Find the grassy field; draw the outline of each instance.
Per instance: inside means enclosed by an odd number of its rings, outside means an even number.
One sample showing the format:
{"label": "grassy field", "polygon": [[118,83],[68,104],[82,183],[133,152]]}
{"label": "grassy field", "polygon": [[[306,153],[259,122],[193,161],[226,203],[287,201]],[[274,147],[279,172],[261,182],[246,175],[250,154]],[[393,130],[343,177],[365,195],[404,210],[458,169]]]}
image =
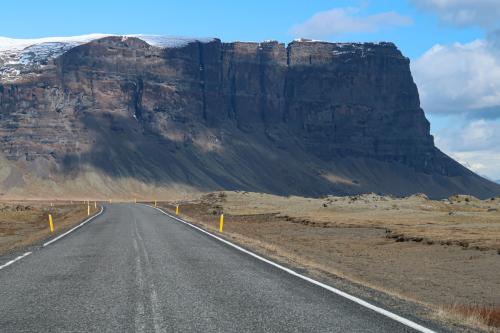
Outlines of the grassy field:
{"label": "grassy field", "polygon": [[404,299],[408,299],[432,308],[436,317],[454,320],[461,317],[463,322],[478,327],[499,326],[500,304],[500,197],[483,201],[467,196],[457,196],[438,201],[428,199],[421,194],[405,198],[390,198],[371,194],[358,196],[321,198],[283,197],[265,194],[244,192],[221,192],[208,194],[189,201],[164,203],[164,207],[172,211],[175,204],[179,203],[181,216],[217,233],[219,214],[224,213],[224,235],[234,241],[291,266],[298,267],[319,278],[326,279],[332,276],[340,277]]}

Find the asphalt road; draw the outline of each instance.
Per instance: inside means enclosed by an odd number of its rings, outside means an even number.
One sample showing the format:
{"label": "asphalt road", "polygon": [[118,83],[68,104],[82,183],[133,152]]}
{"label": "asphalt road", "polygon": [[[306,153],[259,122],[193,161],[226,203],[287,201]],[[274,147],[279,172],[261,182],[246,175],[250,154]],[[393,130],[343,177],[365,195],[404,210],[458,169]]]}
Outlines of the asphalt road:
{"label": "asphalt road", "polygon": [[166,216],[153,208],[135,204],[114,204],[106,206],[104,213],[78,230],[0,271],[0,332],[415,332],[408,327],[362,306],[256,259]]}

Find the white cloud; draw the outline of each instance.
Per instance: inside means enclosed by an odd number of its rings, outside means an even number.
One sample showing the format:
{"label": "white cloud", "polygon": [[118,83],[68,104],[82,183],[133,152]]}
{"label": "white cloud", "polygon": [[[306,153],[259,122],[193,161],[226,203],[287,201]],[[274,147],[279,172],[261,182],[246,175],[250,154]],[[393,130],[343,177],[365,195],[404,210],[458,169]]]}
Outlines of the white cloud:
{"label": "white cloud", "polygon": [[488,39],[479,39],[466,44],[456,43],[449,45],[435,45],[412,63],[411,68],[420,93],[423,109],[434,119],[448,125],[434,131],[436,146],[467,167],[479,174],[484,175],[492,179],[500,179],[500,50],[499,46],[500,38],[498,33],[490,33]]}
{"label": "white cloud", "polygon": [[457,26],[480,26],[487,29],[493,29],[500,26],[500,0],[412,0],[416,5],[424,10],[436,13],[442,22]]}
{"label": "white cloud", "polygon": [[456,43],[452,45],[441,45],[437,44],[412,63],[412,72],[419,89],[423,108],[430,113],[444,113],[451,114],[462,113],[472,117],[487,117],[491,118],[500,117],[500,53],[496,46],[496,38],[486,40],[478,40],[465,44]]}
{"label": "white cloud", "polygon": [[[500,121],[479,119],[467,122],[458,128],[446,128],[438,131],[436,138],[436,143],[442,148],[446,150],[452,151],[471,152],[479,150],[497,150],[500,155]],[[451,121],[459,121],[461,120],[451,118]]]}
{"label": "white cloud", "polygon": [[499,169],[500,163],[500,152],[493,150],[477,150],[479,151],[463,152],[451,152],[450,156],[471,170],[480,175],[488,178],[491,180],[500,179],[500,173]]}
{"label": "white cloud", "polygon": [[434,118],[448,117],[448,125],[434,132],[436,145],[446,153],[475,172],[491,179],[500,179],[500,29],[500,0],[411,0],[423,9],[436,14],[443,23],[461,27],[472,26],[480,27],[487,31],[487,38],[473,41],[465,44],[457,43],[450,45],[435,45],[419,58],[412,62],[412,72],[419,89],[423,108]]}
{"label": "white cloud", "polygon": [[364,33],[375,32],[383,28],[387,28],[393,26],[406,26],[414,23],[410,17],[404,16],[392,11],[371,15],[361,15],[361,8],[350,7],[344,8],[335,8],[330,10],[317,13],[306,21],[292,27],[291,34],[296,37],[313,38],[323,38],[348,33]]}
{"label": "white cloud", "polygon": [[[465,122],[461,127],[453,129],[447,128],[439,130],[435,133],[435,138],[436,146],[467,167],[477,173],[488,177],[491,179],[500,179],[500,120],[491,120],[479,119],[468,122]],[[460,119],[450,119],[460,123]]]}

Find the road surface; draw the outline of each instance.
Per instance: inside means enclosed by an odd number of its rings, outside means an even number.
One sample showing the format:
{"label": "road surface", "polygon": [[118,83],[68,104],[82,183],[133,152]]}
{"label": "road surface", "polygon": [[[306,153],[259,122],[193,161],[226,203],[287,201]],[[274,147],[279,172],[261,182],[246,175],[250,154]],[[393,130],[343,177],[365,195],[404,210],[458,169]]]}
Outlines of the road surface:
{"label": "road surface", "polygon": [[0,271],[0,331],[5,332],[416,332],[409,327],[250,256],[169,217],[154,208],[136,204],[112,204],[105,207],[104,213],[76,231],[46,247],[36,250],[30,255]]}

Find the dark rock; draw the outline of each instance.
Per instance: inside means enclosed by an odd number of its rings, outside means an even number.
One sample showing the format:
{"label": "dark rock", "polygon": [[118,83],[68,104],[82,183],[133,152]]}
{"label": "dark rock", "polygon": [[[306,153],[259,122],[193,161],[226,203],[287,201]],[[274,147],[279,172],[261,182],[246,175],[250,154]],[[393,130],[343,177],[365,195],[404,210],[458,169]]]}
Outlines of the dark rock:
{"label": "dark rock", "polygon": [[37,174],[43,164],[43,173],[53,177],[77,179],[89,168],[114,179],[131,178],[156,186],[182,184],[204,190],[235,189],[302,195],[376,193],[402,195],[422,192],[432,197],[444,197],[465,192],[482,198],[500,194],[500,186],[479,177],[435,148],[409,67],[409,60],[391,43],[335,43],[296,41],[286,45],[273,41],[261,43],[192,42],[182,47],[166,48],[155,47],[138,38],[106,37],[70,49],[51,62],[13,82],[0,80],[0,148],[9,163],[19,163],[21,157],[26,159],[28,173]]}

